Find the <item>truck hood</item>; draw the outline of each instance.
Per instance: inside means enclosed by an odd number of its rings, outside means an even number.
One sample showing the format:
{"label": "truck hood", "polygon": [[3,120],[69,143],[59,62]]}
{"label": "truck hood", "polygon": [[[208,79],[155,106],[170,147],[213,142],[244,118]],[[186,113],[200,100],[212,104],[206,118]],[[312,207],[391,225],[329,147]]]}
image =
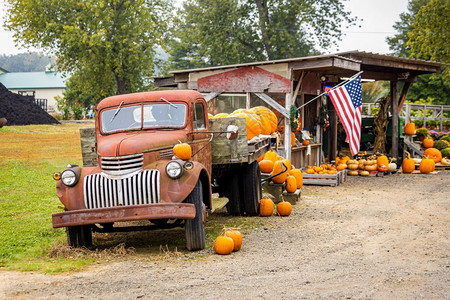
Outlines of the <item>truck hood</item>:
{"label": "truck hood", "polygon": [[97,150],[99,155],[102,157],[108,157],[130,155],[150,151],[167,147],[167,148],[172,147],[180,141],[183,142],[187,141],[187,130],[172,130],[170,131],[157,131],[124,133],[120,133],[106,136],[102,136],[98,138]]}

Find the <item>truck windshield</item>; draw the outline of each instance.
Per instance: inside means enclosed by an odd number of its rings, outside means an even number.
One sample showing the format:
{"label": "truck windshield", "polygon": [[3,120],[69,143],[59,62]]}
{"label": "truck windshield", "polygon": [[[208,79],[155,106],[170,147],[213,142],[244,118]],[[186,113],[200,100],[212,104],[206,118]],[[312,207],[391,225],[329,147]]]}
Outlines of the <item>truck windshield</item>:
{"label": "truck windshield", "polygon": [[[186,105],[177,103],[154,103],[156,104],[151,104],[128,106],[122,106],[121,108],[114,118],[113,117],[118,108],[114,108],[106,110],[101,113],[102,132],[107,133],[124,130],[158,127],[181,127],[185,125],[186,111]],[[142,116],[142,110],[143,112],[143,119]]]}

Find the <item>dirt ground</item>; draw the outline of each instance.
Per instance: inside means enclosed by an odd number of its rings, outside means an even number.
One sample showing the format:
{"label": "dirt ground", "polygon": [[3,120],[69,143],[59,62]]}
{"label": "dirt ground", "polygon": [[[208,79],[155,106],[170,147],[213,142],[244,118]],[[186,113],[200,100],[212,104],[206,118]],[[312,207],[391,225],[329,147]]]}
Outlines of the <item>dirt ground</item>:
{"label": "dirt ground", "polygon": [[371,178],[351,177],[343,185],[336,187],[304,187],[301,200],[294,208],[293,214],[289,218],[274,217],[268,218],[264,226],[245,233],[243,247],[240,251],[228,256],[214,255],[211,249],[191,254],[159,260],[141,258],[93,266],[89,270],[78,273],[54,275],[0,271],[0,298],[5,299],[180,299],[301,299],[450,299],[450,171],[442,171],[436,175],[397,175]]}

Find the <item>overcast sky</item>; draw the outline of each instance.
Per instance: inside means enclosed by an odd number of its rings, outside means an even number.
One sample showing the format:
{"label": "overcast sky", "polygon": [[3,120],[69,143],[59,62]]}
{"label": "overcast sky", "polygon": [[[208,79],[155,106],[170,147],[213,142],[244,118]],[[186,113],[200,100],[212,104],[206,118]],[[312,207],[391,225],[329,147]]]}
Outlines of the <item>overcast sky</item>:
{"label": "overcast sky", "polygon": [[[394,22],[399,20],[399,14],[407,11],[407,6],[408,0],[350,0],[345,3],[347,10],[351,11],[353,15],[363,19],[364,20],[359,22],[360,28],[355,26],[344,30],[345,34],[337,46],[323,51],[328,53],[332,53],[340,51],[346,51],[355,50],[385,54],[389,52],[388,46],[385,40],[387,36],[392,36],[395,32],[392,26]],[[0,54],[15,54],[28,51],[27,49],[15,47],[11,33],[6,31],[3,27],[5,12],[5,0],[0,0]]]}

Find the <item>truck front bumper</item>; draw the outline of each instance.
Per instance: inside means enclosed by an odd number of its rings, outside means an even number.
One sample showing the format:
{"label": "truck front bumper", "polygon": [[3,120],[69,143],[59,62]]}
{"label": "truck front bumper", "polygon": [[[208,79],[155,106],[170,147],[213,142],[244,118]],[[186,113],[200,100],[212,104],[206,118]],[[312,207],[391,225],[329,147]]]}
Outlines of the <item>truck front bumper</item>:
{"label": "truck front bumper", "polygon": [[147,219],[194,219],[196,212],[194,204],[182,203],[158,203],[156,204],[126,206],[122,206],[106,208],[73,210],[52,214],[52,223],[54,228],[94,224],[127,221],[133,221]]}

